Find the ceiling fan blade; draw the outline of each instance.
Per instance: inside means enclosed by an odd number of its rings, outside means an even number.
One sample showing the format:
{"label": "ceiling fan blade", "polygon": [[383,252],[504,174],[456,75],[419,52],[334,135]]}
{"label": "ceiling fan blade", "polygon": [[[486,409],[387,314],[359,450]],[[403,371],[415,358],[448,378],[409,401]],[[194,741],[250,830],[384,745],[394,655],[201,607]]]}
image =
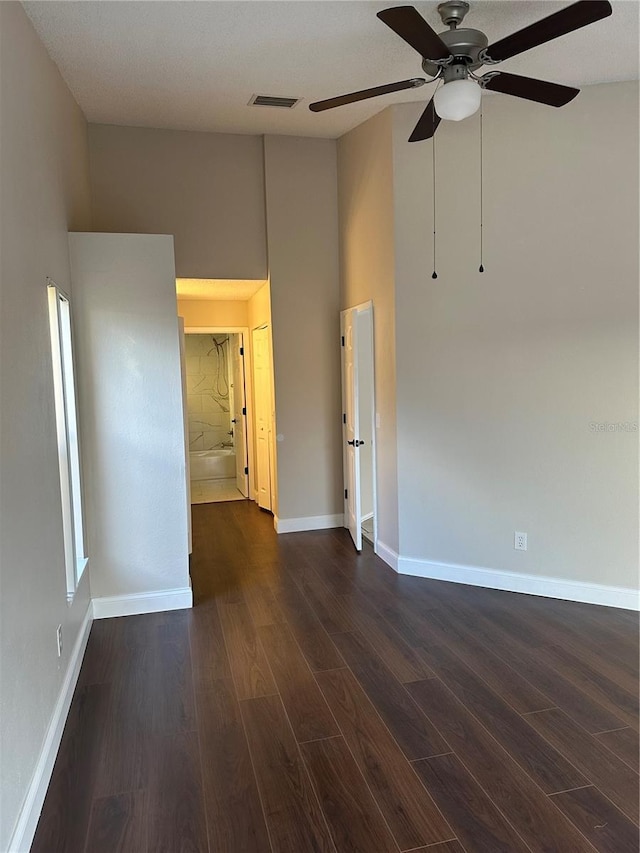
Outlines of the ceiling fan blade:
{"label": "ceiling fan blade", "polygon": [[425,84],[428,80],[421,78],[414,78],[410,79],[354,92],[317,102],[312,103],[308,106],[311,111],[318,112],[370,98],[411,88],[416,88]]}
{"label": "ceiling fan blade", "polygon": [[611,4],[606,0],[580,0],[575,3],[490,45],[486,50],[487,57],[494,61],[501,61],[571,32],[609,16],[612,12]]}
{"label": "ceiling fan blade", "polygon": [[425,140],[431,138],[434,134],[441,120],[435,111],[433,98],[427,105],[412,133],[408,141],[412,142]]}
{"label": "ceiling fan blade", "polygon": [[445,59],[450,56],[450,50],[413,6],[399,6],[377,12],[377,17],[382,21],[419,53],[424,58],[434,60]]}
{"label": "ceiling fan blade", "polygon": [[579,93],[579,89],[523,76],[500,72],[490,72],[486,81],[481,77],[483,88],[556,107],[560,107],[570,102]]}

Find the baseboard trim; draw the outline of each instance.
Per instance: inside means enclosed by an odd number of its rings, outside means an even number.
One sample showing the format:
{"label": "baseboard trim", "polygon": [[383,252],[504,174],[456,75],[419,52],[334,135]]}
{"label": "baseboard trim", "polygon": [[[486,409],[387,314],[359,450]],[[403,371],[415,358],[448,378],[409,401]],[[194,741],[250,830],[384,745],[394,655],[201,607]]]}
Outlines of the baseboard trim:
{"label": "baseboard trim", "polygon": [[[434,562],[395,555],[397,559],[397,573],[439,580],[513,592],[638,611],[640,607],[640,594],[637,590],[550,577],[516,573],[478,567]],[[379,554],[387,562],[392,565],[382,554],[382,544],[379,542]]]}
{"label": "baseboard trim", "polygon": [[193,604],[192,589],[187,587],[143,593],[115,596],[93,598],[93,619],[99,619],[191,608]]}
{"label": "baseboard trim", "polygon": [[340,514],[283,519],[274,516],[274,525],[275,529],[278,534],[285,533],[310,531],[315,530],[337,528],[344,526],[344,516],[341,512]]}
{"label": "baseboard trim", "polygon": [[395,571],[398,572],[399,558],[398,553],[385,544],[379,539],[376,546],[376,554]]}
{"label": "baseboard trim", "polygon": [[30,849],[44,802],[79,674],[87,643],[92,622],[92,607],[90,602],[70,657],[67,669],[47,730],[42,747],[18,820],[6,853],[24,853]]}

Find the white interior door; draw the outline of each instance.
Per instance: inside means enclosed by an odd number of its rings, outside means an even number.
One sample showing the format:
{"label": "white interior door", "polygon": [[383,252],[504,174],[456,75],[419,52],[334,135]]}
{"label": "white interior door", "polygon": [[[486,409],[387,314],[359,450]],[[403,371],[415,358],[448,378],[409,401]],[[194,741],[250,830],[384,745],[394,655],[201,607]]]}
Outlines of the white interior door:
{"label": "white interior door", "polygon": [[345,526],[349,530],[355,546],[358,551],[362,550],[362,519],[360,485],[359,431],[358,386],[357,333],[357,312],[354,308],[341,312],[342,358],[343,420],[345,500]]}
{"label": "white interior door", "polygon": [[259,506],[268,510],[272,510],[271,486],[270,445],[271,419],[271,378],[269,348],[269,327],[256,328],[252,333],[253,355],[253,371],[255,408],[254,415],[256,434],[256,482]]}
{"label": "white interior door", "polygon": [[236,341],[233,347],[232,362],[232,378],[233,400],[232,425],[234,436],[234,444],[236,456],[236,484],[239,491],[246,497],[248,496],[248,462],[246,418],[246,403],[244,361],[244,346],[243,335],[240,333],[234,336]]}

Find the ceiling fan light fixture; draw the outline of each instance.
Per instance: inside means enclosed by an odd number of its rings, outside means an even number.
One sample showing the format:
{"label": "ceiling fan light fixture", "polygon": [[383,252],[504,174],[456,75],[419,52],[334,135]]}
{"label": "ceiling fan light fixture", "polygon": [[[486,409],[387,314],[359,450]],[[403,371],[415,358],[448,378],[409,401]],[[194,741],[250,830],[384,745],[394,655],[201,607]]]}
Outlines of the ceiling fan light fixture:
{"label": "ceiling fan light fixture", "polygon": [[480,106],[481,100],[481,88],[475,81],[468,79],[456,79],[446,83],[437,90],[433,98],[435,111],[441,119],[453,121],[460,121],[476,113]]}

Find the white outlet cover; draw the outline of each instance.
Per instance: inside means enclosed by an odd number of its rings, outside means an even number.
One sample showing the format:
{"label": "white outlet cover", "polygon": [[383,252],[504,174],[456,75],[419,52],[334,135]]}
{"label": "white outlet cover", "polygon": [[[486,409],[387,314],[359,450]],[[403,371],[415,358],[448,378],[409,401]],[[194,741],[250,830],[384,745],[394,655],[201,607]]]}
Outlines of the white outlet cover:
{"label": "white outlet cover", "polygon": [[514,549],[518,550],[527,551],[527,532],[514,531]]}

